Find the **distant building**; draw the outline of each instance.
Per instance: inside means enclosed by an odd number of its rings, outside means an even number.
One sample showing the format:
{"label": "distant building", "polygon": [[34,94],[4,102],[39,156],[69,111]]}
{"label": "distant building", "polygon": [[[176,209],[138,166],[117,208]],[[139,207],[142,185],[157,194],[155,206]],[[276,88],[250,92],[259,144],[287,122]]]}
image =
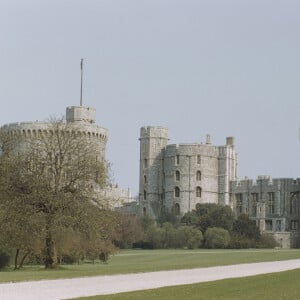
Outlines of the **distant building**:
{"label": "distant building", "polygon": [[208,134],[205,144],[196,143],[194,144],[168,144],[168,129],[161,127],[142,127],[140,137],[140,176],[139,191],[140,212],[143,216],[146,214],[156,219],[159,216],[161,209],[166,209],[178,215],[182,215],[185,213],[194,209],[197,203],[219,203],[232,206],[230,199],[230,180],[237,180],[237,155],[235,150],[233,137],[227,137],[225,145],[221,146],[212,145]]}
{"label": "distant building", "polygon": [[300,247],[300,179],[283,178],[273,179],[269,176],[259,176],[255,181],[248,179],[237,181],[231,181],[230,185],[231,195],[231,202],[234,203],[233,207],[237,215],[246,214],[255,221],[261,232],[273,235],[277,241],[281,246],[286,248],[295,247]]}
{"label": "distant building", "polygon": [[218,146],[212,145],[208,134],[204,145],[200,143],[188,144],[168,144],[168,128],[154,127],[141,127],[140,138],[140,165],[139,188],[139,215],[147,215],[156,219],[160,214],[161,210],[165,209],[180,216],[194,209],[197,203],[214,203],[224,205],[228,205],[233,209],[237,216],[241,214],[248,214],[250,218],[254,220],[262,233],[272,235],[278,241],[279,245],[286,248],[295,247],[300,247],[300,179],[293,179],[287,178],[273,179],[269,176],[259,176],[256,181],[248,179],[238,181],[237,174],[237,156],[233,137],[226,137],[226,145]]}

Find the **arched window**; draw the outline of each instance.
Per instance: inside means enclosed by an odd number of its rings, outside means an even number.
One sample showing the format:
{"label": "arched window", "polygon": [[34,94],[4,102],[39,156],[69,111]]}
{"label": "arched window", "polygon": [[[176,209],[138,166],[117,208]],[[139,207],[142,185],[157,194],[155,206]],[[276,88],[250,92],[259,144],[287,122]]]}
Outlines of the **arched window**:
{"label": "arched window", "polygon": [[175,177],[176,181],[180,181],[180,172],[177,170],[175,174]]}
{"label": "arched window", "polygon": [[201,171],[198,170],[196,174],[196,180],[199,181],[201,180]]}
{"label": "arched window", "polygon": [[174,189],[175,193],[175,197],[178,197],[176,198],[180,197],[180,191],[179,187],[175,187],[175,191]]}
{"label": "arched window", "polygon": [[147,178],[145,174],[144,176],[144,184],[148,183],[147,182]]}
{"label": "arched window", "polygon": [[143,216],[146,216],[146,207],[143,207]]}
{"label": "arched window", "polygon": [[199,187],[196,187],[196,197],[201,197],[202,191],[201,187],[197,186]]}
{"label": "arched window", "polygon": [[144,200],[148,199],[147,198],[147,193],[145,189],[144,191]]}
{"label": "arched window", "polygon": [[291,194],[290,205],[290,215],[298,215],[299,213],[299,201],[297,195],[298,194]]}
{"label": "arched window", "polygon": [[180,215],[180,206],[177,202],[174,207],[175,215]]}

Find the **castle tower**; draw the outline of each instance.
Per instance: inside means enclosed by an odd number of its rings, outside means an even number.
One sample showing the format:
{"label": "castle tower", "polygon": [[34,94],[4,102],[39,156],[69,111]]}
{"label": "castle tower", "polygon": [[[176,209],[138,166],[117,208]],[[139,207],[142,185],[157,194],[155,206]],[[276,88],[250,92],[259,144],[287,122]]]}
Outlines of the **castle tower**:
{"label": "castle tower", "polygon": [[237,180],[237,154],[235,150],[234,137],[226,137],[226,146],[220,146],[219,149],[219,204],[228,205],[232,206],[233,205],[230,201],[229,193],[230,191],[230,180]]}
{"label": "castle tower", "polygon": [[108,138],[108,130],[95,124],[96,118],[96,109],[90,107],[82,106],[70,106],[66,108],[66,121],[68,125],[74,127],[74,130],[78,131],[86,136],[89,142],[94,145],[97,158],[101,161],[105,161],[106,145]]}
{"label": "castle tower", "polygon": [[164,150],[168,142],[168,129],[163,127],[142,127],[140,133],[140,172],[139,195],[141,215],[147,215],[155,219],[159,214],[160,209],[164,194],[164,178],[163,167],[164,163],[163,159],[164,155]]}

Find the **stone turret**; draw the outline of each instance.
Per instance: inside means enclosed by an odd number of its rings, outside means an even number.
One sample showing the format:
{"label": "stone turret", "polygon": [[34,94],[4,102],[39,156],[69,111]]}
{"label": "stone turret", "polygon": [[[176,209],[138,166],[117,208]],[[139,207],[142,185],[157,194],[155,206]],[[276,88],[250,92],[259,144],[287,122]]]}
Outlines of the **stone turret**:
{"label": "stone turret", "polygon": [[142,127],[140,133],[140,182],[139,186],[140,194],[139,194],[141,214],[153,217],[157,216],[161,207],[160,203],[163,199],[164,195],[163,187],[164,185],[163,162],[163,153],[168,141],[168,129],[163,127],[157,127],[150,126],[146,127]]}
{"label": "stone turret", "polygon": [[232,207],[233,203],[231,203],[229,195],[230,191],[230,184],[229,184],[231,180],[237,180],[237,154],[235,150],[234,137],[226,137],[226,146],[220,146],[219,149],[219,204],[229,205]]}
{"label": "stone turret", "polygon": [[93,124],[95,123],[96,115],[96,111],[94,108],[82,106],[71,106],[66,108],[66,119],[67,123],[80,123]]}

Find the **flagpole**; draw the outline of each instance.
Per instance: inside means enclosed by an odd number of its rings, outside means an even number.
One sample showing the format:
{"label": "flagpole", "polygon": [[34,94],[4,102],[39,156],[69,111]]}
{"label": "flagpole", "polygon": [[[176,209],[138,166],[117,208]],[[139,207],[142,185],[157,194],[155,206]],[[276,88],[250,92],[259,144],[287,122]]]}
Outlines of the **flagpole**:
{"label": "flagpole", "polygon": [[80,106],[82,106],[82,97],[83,83],[83,59],[81,59],[81,81],[80,96]]}

